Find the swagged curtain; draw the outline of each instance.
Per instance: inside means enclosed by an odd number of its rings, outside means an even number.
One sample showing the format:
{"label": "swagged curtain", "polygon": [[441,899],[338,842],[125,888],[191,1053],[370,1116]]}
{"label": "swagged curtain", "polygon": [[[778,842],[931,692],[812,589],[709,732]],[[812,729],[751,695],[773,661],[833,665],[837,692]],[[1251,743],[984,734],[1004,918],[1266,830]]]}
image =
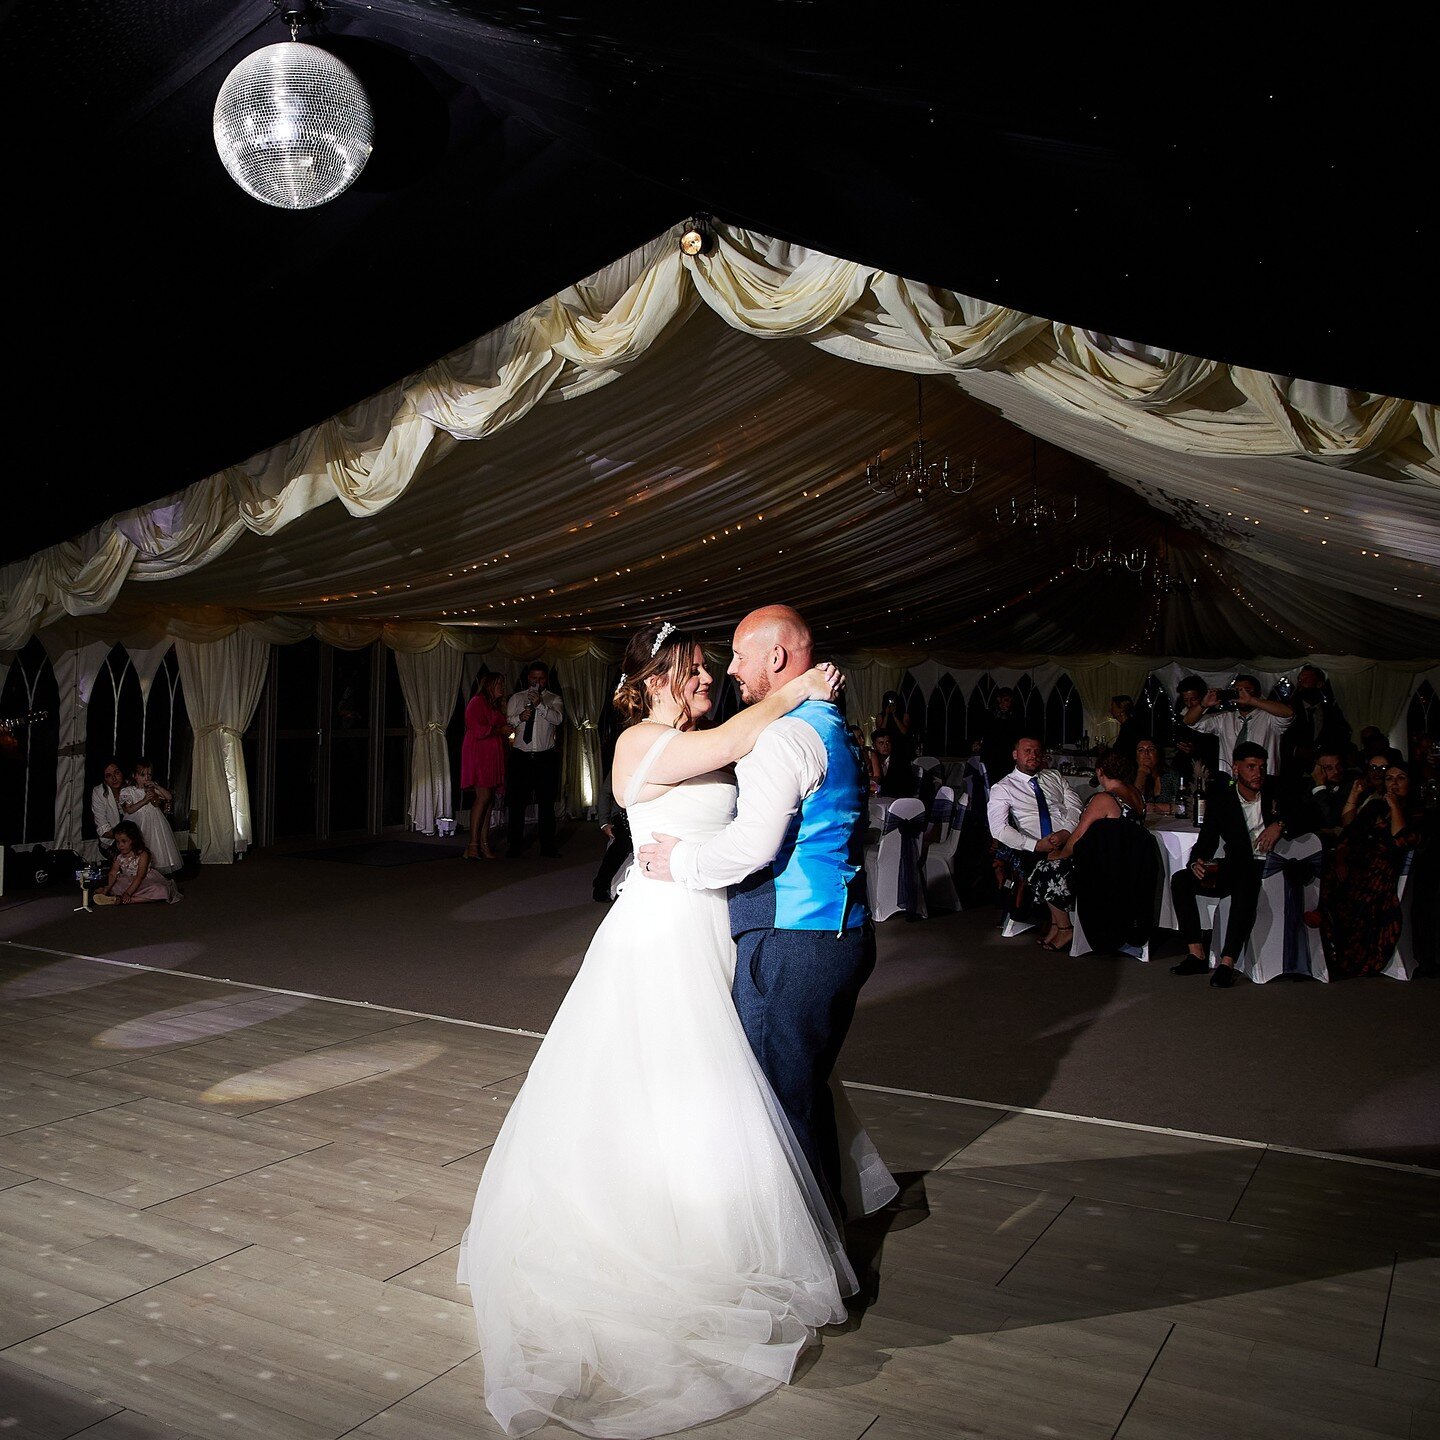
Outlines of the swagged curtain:
{"label": "swagged curtain", "polygon": [[177,640],[176,655],[194,737],[191,793],[202,863],[230,863],[235,855],[247,849],[253,836],[249,786],[241,740],[258,704],[266,673],[268,646],[239,629],[222,640],[206,644]]}
{"label": "swagged curtain", "polygon": [[447,646],[438,645],[427,651],[396,653],[396,664],[412,733],[408,814],[412,828],[426,834],[436,834],[436,817],[449,815],[451,803],[451,769],[446,741],[446,728],[453,711],[463,663],[461,654]]}
{"label": "swagged curtain", "polygon": [[949,375],[965,391],[1105,468],[1187,523],[1199,519],[1209,539],[1241,556],[1256,545],[1255,535],[1210,502],[1228,498],[1206,460],[1226,456],[1254,465],[1247,523],[1261,520],[1271,555],[1300,574],[1312,562],[1323,522],[1296,513],[1296,484],[1344,518],[1377,495],[1419,517],[1403,557],[1330,551],[1328,575],[1349,591],[1440,619],[1438,587],[1413,591],[1407,562],[1440,563],[1440,526],[1432,524],[1440,475],[1440,423],[1434,406],[1318,385],[1134,344],[1018,312],[739,229],[721,227],[713,254],[688,258],[677,251],[673,231],[417,374],[260,455],[0,571],[0,649],[18,649],[39,625],[108,610],[126,582],[151,583],[188,575],[226,551],[243,532],[268,535],[336,499],[353,515],[375,515],[463,440],[480,439],[516,422],[540,401],[572,398],[617,379],[704,302],[736,330],[761,338],[801,338],[842,358],[904,371]]}

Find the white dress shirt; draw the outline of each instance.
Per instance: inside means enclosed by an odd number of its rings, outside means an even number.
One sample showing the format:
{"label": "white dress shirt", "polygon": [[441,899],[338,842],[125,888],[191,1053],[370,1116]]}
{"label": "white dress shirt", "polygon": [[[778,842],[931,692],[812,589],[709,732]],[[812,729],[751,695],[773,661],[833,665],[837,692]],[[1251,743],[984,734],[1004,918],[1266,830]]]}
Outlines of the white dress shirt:
{"label": "white dress shirt", "polygon": [[804,721],[786,716],[765,727],[751,752],[737,763],[738,800],[736,817],[726,828],[706,841],[677,842],[670,856],[671,878],[693,890],[720,890],[737,883],[776,858],[790,822],[803,802],[824,783],[829,760],[820,734]]}
{"label": "white dress shirt", "polygon": [[1190,729],[1217,736],[1220,743],[1219,763],[1223,774],[1232,774],[1233,751],[1239,743],[1242,730],[1246,742],[1261,745],[1267,751],[1267,774],[1279,775],[1280,763],[1280,737],[1291,723],[1292,717],[1275,715],[1255,708],[1246,714],[1236,710],[1224,711],[1203,715]]}
{"label": "white dress shirt", "polygon": [[114,793],[103,781],[91,790],[91,807],[97,835],[103,843],[109,843],[106,836],[123,817]]}
{"label": "white dress shirt", "polygon": [[1030,782],[1032,778],[1038,781],[1049,811],[1052,831],[1073,830],[1080,819],[1082,808],[1079,798],[1055,770],[1044,769],[1031,778],[1016,768],[994,784],[987,802],[987,816],[992,837],[1013,850],[1034,851],[1040,837],[1039,806]]}
{"label": "white dress shirt", "polygon": [[527,688],[511,696],[507,703],[507,720],[516,728],[512,747],[520,752],[541,753],[551,750],[555,743],[555,733],[564,718],[563,703],[558,695],[547,690],[541,691],[533,718],[532,737],[527,743],[524,739],[525,722],[521,715],[530,702],[530,693]]}

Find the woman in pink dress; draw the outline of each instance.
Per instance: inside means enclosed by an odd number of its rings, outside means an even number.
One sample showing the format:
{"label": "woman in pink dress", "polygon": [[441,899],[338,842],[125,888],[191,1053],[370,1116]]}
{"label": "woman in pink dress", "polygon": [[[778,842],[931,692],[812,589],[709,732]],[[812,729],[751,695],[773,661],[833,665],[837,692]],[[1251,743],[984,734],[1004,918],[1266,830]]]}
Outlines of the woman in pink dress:
{"label": "woman in pink dress", "polygon": [[93,895],[93,902],[98,905],[162,902],[171,903],[181,898],[173,879],[151,865],[151,857],[138,826],[131,820],[122,820],[113,827],[116,854],[111,864],[105,885]]}
{"label": "woman in pink dress", "polygon": [[470,819],[470,842],[462,857],[469,860],[497,858],[489,843],[489,819],[496,792],[502,787],[505,771],[505,741],[511,729],[505,713],[504,676],[498,672],[484,672],[477,678],[465,712],[465,731],[461,754],[461,788],[474,790]]}

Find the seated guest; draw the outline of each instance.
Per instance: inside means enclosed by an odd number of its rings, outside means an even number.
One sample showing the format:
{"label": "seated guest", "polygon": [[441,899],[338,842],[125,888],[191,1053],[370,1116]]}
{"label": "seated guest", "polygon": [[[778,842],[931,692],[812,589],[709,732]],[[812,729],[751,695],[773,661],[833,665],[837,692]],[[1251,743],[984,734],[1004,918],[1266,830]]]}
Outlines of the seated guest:
{"label": "seated guest", "polygon": [[[1093,827],[1099,822],[1115,820],[1139,825],[1144,819],[1145,803],[1135,785],[1136,769],[1134,760],[1117,749],[1111,749],[1101,756],[1095,769],[1100,791],[1090,799],[1078,824],[1064,845],[1049,857],[1037,863],[1031,873],[1032,892],[1050,908],[1051,923],[1049,932],[1037,942],[1045,949],[1060,950],[1069,945],[1074,933],[1068,912],[1073,907],[1076,890],[1074,879],[1078,841],[1093,834]],[[1153,911],[1153,871],[1145,904],[1147,913]]]}
{"label": "seated guest", "polygon": [[1164,765],[1159,748],[1153,739],[1143,738],[1137,742],[1134,753],[1136,772],[1134,785],[1143,800],[1148,814],[1169,815],[1173,812],[1180,777],[1175,770]]}
{"label": "seated guest", "polygon": [[102,856],[107,862],[114,854],[114,828],[124,816],[120,806],[120,795],[125,783],[122,768],[114,758],[105,764],[102,781],[91,790],[91,809]]}
{"label": "seated guest", "polygon": [[1330,747],[1321,747],[1311,771],[1299,783],[1297,797],[1309,812],[1309,828],[1328,846],[1335,842],[1343,826],[1342,811],[1346,802],[1346,793],[1342,788],[1344,773],[1343,759],[1339,751]]}
{"label": "seated guest", "polygon": [[[1028,878],[1038,862],[1060,852],[1080,818],[1079,799],[1056,772],[1044,768],[1044,746],[1038,737],[1022,736],[1017,741],[1011,755],[1012,770],[992,785],[986,809],[991,835],[1002,849],[996,853],[1001,861]],[[1058,927],[1052,922],[1043,940],[1054,941]]]}
{"label": "seated guest", "polygon": [[872,792],[886,798],[913,797],[917,792],[917,779],[912,766],[897,754],[891,734],[883,729],[872,733],[872,748],[870,754],[870,775]]}
{"label": "seated guest", "polygon": [[113,828],[116,850],[105,883],[92,897],[95,905],[126,905],[136,903],[161,902],[172,903],[181,898],[175,883],[169,876],[154,868],[139,827],[132,821],[122,820]]}
{"label": "seated guest", "polygon": [[1290,697],[1295,719],[1282,740],[1282,760],[1285,776],[1309,774],[1323,749],[1343,755],[1351,740],[1351,728],[1337,704],[1326,690],[1327,678],[1323,670],[1311,663],[1299,669]]}
{"label": "seated guest", "polygon": [[1249,675],[1239,675],[1234,680],[1235,709],[1220,709],[1221,697],[1214,688],[1207,689],[1199,704],[1188,709],[1183,719],[1190,728],[1204,734],[1214,734],[1220,741],[1220,769],[1230,774],[1230,761],[1236,748],[1243,743],[1257,743],[1265,749],[1269,776],[1278,776],[1280,767],[1280,740],[1294,718],[1291,708],[1282,702],[1263,699],[1259,680]]}
{"label": "seated guest", "polygon": [[1403,923],[1397,884],[1406,851],[1419,843],[1418,809],[1411,801],[1410,776],[1403,763],[1387,767],[1384,790],[1365,799],[1354,816],[1345,825],[1321,884],[1319,926],[1331,979],[1380,974],[1393,956]]}
{"label": "seated guest", "polygon": [[1387,783],[1387,774],[1393,760],[1387,751],[1382,750],[1363,755],[1360,766],[1360,775],[1352,781],[1341,808],[1340,823],[1342,827],[1351,823],[1367,800],[1384,797]]}
{"label": "seated guest", "polygon": [[[1296,817],[1277,780],[1266,776],[1267,755],[1264,746],[1248,741],[1237,746],[1230,757],[1234,786],[1214,791],[1187,867],[1174,876],[1171,883],[1174,910],[1188,956],[1170,969],[1176,975],[1203,974],[1208,968],[1199,918],[1198,895],[1230,896],[1231,905],[1219,964],[1211,977],[1210,985],[1225,988],[1235,983],[1234,963],[1251,934],[1258,906],[1265,858],[1279,839],[1304,832],[1303,817]],[[1225,857],[1217,862],[1214,858],[1222,840],[1225,846]]]}

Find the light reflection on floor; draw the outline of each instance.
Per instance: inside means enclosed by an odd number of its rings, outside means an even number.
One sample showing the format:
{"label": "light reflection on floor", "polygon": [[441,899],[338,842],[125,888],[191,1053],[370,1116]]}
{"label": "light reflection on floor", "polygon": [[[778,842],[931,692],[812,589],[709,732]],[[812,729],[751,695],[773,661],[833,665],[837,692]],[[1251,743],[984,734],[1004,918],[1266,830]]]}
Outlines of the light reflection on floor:
{"label": "light reflection on floor", "polygon": [[285,1015],[312,1002],[307,997],[273,993],[252,996],[236,1003],[197,1002],[125,1021],[97,1035],[92,1043],[99,1048],[132,1049],[181,1044],[225,1034]]}
{"label": "light reflection on floor", "polygon": [[235,1075],[209,1088],[199,1097],[202,1103],[216,1105],[262,1102],[281,1103],[337,1087],[386,1077],[421,1067],[445,1053],[446,1046],[438,1043],[424,1044],[397,1040],[346,1047],[328,1047],[321,1053],[300,1056]]}
{"label": "light reflection on floor", "polygon": [[27,999],[64,994],[106,985],[123,978],[131,972],[118,971],[93,961],[78,959],[66,959],[41,965],[30,971],[0,984],[0,1002],[16,1002]]}

